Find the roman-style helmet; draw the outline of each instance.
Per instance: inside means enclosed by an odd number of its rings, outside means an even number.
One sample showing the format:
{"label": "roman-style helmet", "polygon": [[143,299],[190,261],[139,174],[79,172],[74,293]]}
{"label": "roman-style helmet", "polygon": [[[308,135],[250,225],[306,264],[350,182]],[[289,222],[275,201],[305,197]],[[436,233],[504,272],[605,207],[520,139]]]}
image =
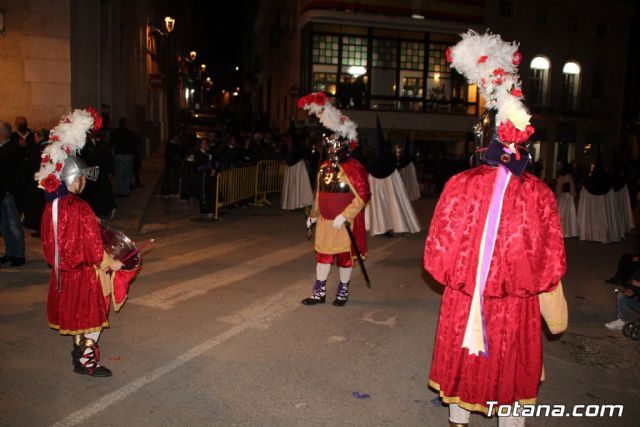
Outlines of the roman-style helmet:
{"label": "roman-style helmet", "polygon": [[524,171],[529,160],[526,143],[535,130],[530,124],[531,115],[527,111],[522,101],[523,97],[518,70],[522,57],[515,42],[504,42],[499,35],[488,32],[482,35],[471,30],[463,34],[460,42],[446,51],[447,61],[471,83],[476,84],[485,99],[487,111],[482,115],[481,120],[474,128],[477,148],[483,153],[483,160],[491,165],[502,164],[517,176]]}
{"label": "roman-style helmet", "polygon": [[303,96],[298,102],[298,107],[308,111],[309,115],[314,114],[319,120],[324,127],[333,131],[332,135],[324,137],[324,142],[330,161],[334,167],[349,158],[351,153],[357,146],[357,124],[350,119],[330,103],[324,93],[320,92],[315,92]]}
{"label": "roman-style helmet", "polygon": [[69,188],[76,179],[83,175],[89,180],[96,181],[98,177],[99,170],[98,166],[89,167],[81,158],[74,156],[69,156],[64,162],[63,168],[60,172],[60,181],[65,183],[65,185]]}
{"label": "roman-style helmet", "polygon": [[[98,175],[98,167],[88,167],[77,155],[85,144],[88,132],[100,130],[102,123],[102,119],[94,109],[90,107],[86,109],[78,109],[62,117],[60,123],[50,131],[50,143],[44,150],[41,156],[40,169],[35,175],[35,179],[38,183],[39,187],[43,189],[52,197],[63,193],[63,189],[71,185],[81,174],[92,180],[96,180]],[[60,184],[64,184],[62,189]]]}

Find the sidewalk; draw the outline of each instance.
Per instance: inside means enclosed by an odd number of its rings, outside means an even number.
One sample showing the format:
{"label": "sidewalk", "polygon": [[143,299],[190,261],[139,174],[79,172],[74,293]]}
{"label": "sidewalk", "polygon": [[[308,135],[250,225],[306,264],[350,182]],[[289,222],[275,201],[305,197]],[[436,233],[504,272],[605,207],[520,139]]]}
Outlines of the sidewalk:
{"label": "sidewalk", "polygon": [[162,177],[162,173],[164,168],[164,145],[161,145],[150,157],[142,161],[140,173],[140,179],[144,187],[140,187],[132,189],[130,196],[125,198],[116,198],[116,212],[114,218],[107,223],[128,235],[133,234],[137,234],[142,226],[143,218],[153,199],[158,184]]}

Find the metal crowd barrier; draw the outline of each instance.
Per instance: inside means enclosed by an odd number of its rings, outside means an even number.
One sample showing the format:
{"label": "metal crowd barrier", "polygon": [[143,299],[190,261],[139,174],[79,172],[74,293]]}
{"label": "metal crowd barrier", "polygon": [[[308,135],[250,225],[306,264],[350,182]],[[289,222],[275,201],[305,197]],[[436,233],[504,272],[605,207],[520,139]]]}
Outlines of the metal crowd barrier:
{"label": "metal crowd barrier", "polygon": [[216,181],[214,216],[215,221],[219,219],[219,209],[237,202],[255,197],[256,179],[256,165],[246,167],[238,168],[222,171],[217,174]]}
{"label": "metal crowd barrier", "polygon": [[284,173],[286,165],[285,163],[274,160],[265,160],[263,161],[259,161],[256,166],[257,171],[256,175],[254,204],[259,205],[272,204],[267,198],[268,193],[278,192],[282,191]]}
{"label": "metal crowd barrier", "polygon": [[278,192],[282,191],[284,172],[287,164],[273,160],[265,161],[259,161],[256,165],[228,170],[219,172],[216,177],[214,219],[218,221],[220,208],[248,199],[254,198],[254,205],[260,205],[271,204],[267,198],[268,193]]}

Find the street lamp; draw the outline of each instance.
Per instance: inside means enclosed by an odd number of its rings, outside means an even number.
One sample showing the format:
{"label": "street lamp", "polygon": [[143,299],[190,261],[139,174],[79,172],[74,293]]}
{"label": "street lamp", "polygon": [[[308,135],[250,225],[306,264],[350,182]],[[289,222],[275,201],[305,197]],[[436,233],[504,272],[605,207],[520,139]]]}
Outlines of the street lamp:
{"label": "street lamp", "polygon": [[206,64],[202,63],[204,64],[201,64],[200,68],[201,68],[202,73],[204,73],[206,69]]}
{"label": "street lamp", "polygon": [[166,16],[164,20],[165,21],[165,25],[167,32],[167,33],[171,33],[173,31],[175,23],[175,19],[169,16]]}
{"label": "street lamp", "polygon": [[189,52],[189,56],[192,62],[195,61],[197,53],[197,52],[192,50],[192,51]]}
{"label": "street lamp", "polygon": [[175,26],[175,19],[169,16],[168,16],[164,18],[165,26],[166,31],[164,32],[152,24],[148,24],[149,26],[149,34],[156,33],[161,36],[165,36],[172,32]]}

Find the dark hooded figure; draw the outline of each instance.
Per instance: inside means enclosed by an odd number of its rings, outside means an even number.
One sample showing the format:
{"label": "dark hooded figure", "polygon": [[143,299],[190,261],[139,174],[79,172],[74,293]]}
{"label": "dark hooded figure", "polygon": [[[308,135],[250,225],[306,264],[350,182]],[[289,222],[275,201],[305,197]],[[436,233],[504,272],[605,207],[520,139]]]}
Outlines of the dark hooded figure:
{"label": "dark hooded figure", "polygon": [[405,145],[402,156],[398,160],[398,171],[401,177],[409,198],[412,201],[416,200],[420,198],[420,190],[417,178],[416,169],[411,155],[411,151],[409,135],[407,134]]}
{"label": "dark hooded figure", "polygon": [[397,160],[393,154],[391,146],[385,140],[379,117],[377,121],[378,131],[378,141],[376,158],[368,164],[369,182],[371,193],[371,200],[366,213],[368,229],[371,235],[411,232],[415,233],[421,229],[415,212],[412,206],[401,178],[396,168]]}

